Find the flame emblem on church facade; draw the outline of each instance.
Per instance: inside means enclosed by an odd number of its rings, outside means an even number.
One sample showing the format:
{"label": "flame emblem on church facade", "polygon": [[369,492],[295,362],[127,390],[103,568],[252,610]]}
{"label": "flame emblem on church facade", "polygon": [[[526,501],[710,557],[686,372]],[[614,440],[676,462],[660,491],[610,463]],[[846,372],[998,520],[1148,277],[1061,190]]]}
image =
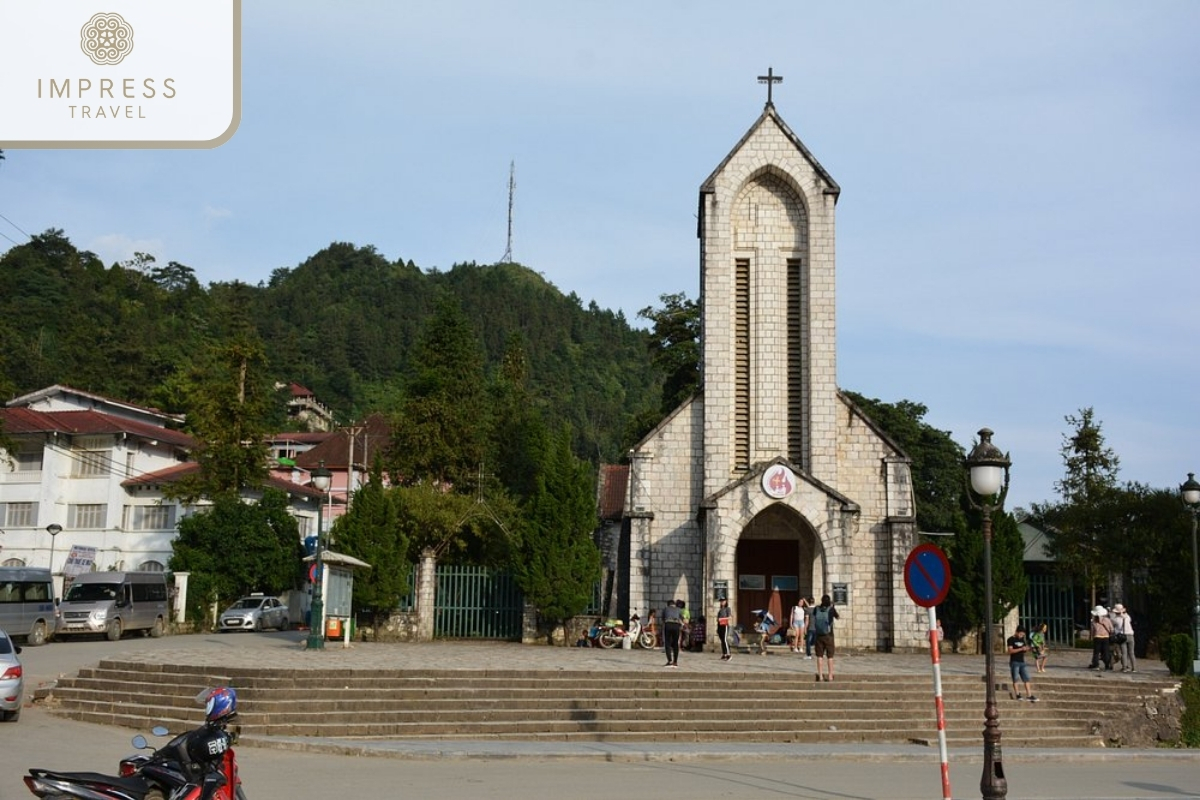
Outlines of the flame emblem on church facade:
{"label": "flame emblem on church facade", "polygon": [[789,495],[794,490],[796,483],[795,474],[787,466],[780,464],[768,469],[763,475],[762,486],[767,495],[775,499],[781,499]]}

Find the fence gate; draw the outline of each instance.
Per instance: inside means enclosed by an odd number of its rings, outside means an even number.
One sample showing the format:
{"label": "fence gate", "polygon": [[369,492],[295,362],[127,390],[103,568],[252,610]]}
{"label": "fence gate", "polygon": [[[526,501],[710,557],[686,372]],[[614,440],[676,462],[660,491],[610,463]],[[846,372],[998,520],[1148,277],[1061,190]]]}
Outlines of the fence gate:
{"label": "fence gate", "polygon": [[1075,598],[1071,581],[1053,574],[1030,574],[1028,580],[1025,602],[1021,605],[1021,620],[1031,633],[1044,621],[1048,626],[1048,639],[1055,644],[1073,646],[1075,633],[1074,622]]}
{"label": "fence gate", "polygon": [[434,638],[476,638],[517,640],[521,639],[524,601],[523,595],[511,573],[485,567],[445,565],[438,564],[436,572],[436,587],[434,617]]}

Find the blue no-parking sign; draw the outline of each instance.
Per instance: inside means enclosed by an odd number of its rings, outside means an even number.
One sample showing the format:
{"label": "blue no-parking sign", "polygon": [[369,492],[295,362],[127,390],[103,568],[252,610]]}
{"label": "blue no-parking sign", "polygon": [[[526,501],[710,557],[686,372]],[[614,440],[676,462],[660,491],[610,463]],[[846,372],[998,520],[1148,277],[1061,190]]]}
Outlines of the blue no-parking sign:
{"label": "blue no-parking sign", "polygon": [[940,604],[947,596],[951,580],[950,566],[944,553],[933,544],[921,544],[912,550],[906,561],[904,569],[906,591],[914,602],[921,607],[929,608]]}

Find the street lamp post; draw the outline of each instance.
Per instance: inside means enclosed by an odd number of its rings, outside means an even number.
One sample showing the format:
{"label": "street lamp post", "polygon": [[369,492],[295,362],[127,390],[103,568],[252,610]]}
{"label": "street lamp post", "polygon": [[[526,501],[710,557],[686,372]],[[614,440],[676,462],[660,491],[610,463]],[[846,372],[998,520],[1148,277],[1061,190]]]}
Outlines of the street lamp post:
{"label": "street lamp post", "polygon": [[62,526],[56,523],[52,523],[46,527],[46,531],[50,534],[51,538],[50,560],[49,565],[51,573],[51,586],[53,591],[54,587],[53,573],[56,536],[63,530]]}
{"label": "street lamp post", "polygon": [[[310,609],[310,618],[309,633],[306,644],[307,649],[319,650],[324,648],[325,643],[323,625],[324,609],[322,585],[324,579],[323,560],[324,543],[322,519],[322,497],[318,503],[317,533],[313,597]],[[323,495],[328,491],[331,480],[331,474],[322,460],[318,467],[311,472],[312,485]]]}
{"label": "street lamp post", "polygon": [[979,431],[979,441],[967,457],[965,462],[969,475],[969,498],[972,506],[981,510],[984,545],[985,643],[986,672],[985,703],[985,724],[983,734],[983,771],[981,781],[982,797],[986,800],[1001,800],[1007,796],[1007,784],[1002,762],[1000,722],[995,693],[995,663],[993,625],[994,608],[992,564],[992,515],[996,510],[1001,509],[1008,489],[1010,459],[992,443],[993,430],[984,428]]}
{"label": "street lamp post", "polygon": [[1193,560],[1193,587],[1192,630],[1194,645],[1193,675],[1200,677],[1200,557],[1197,546],[1197,517],[1200,512],[1200,483],[1195,480],[1194,473],[1188,473],[1188,479],[1180,488],[1182,498],[1192,517],[1191,541]]}

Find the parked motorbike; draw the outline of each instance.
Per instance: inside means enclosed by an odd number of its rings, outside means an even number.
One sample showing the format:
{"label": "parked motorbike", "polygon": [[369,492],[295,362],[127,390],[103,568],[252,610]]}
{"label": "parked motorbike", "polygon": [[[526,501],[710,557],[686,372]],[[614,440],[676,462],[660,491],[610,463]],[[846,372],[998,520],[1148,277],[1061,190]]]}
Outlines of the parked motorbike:
{"label": "parked motorbike", "polygon": [[[164,798],[172,798],[172,794],[180,785],[201,783],[213,772],[221,778],[212,788],[214,800],[245,800],[233,747],[240,733],[240,726],[229,727],[236,718],[236,692],[227,686],[202,691],[195,699],[206,706],[205,723],[200,727],[176,736],[159,749],[153,749],[141,735],[134,738],[133,745],[140,750],[153,750],[150,754],[136,754],[121,760],[119,767],[121,776],[141,776],[157,789]],[[168,734],[166,728],[156,728],[151,732],[160,737]]]}
{"label": "parked motorbike", "polygon": [[641,647],[647,649],[655,649],[655,637],[652,633],[643,629],[639,617],[634,615],[628,628],[624,627],[623,621],[618,619],[610,619],[600,627],[596,642],[603,648],[610,649],[619,645],[624,637],[628,636]]}
{"label": "parked motorbike", "polygon": [[[133,738],[133,746],[139,750],[152,749],[151,754],[136,754],[120,761],[118,776],[84,772],[59,772],[37,768],[31,769],[23,781],[35,796],[47,798],[75,797],[84,800],[245,800],[238,772],[233,747],[238,731],[228,731],[229,723],[236,718],[236,694],[227,687],[204,691],[198,696],[206,705],[205,724],[177,736],[155,751],[140,734]],[[154,728],[154,734],[165,736],[169,732],[164,728]]]}

